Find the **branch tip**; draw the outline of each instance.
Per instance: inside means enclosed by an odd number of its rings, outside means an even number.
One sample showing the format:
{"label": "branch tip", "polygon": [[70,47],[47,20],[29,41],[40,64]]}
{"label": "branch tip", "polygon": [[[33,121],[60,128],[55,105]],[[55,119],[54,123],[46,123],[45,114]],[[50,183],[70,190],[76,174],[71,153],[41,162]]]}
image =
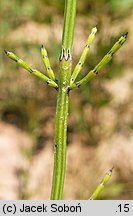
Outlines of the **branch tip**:
{"label": "branch tip", "polygon": [[97,26],[96,25],[93,29],[95,32],[96,34],[97,30]]}
{"label": "branch tip", "polygon": [[111,174],[112,173],[114,169],[114,165],[110,170]]}
{"label": "branch tip", "polygon": [[127,38],[128,32],[122,36],[125,38]]}

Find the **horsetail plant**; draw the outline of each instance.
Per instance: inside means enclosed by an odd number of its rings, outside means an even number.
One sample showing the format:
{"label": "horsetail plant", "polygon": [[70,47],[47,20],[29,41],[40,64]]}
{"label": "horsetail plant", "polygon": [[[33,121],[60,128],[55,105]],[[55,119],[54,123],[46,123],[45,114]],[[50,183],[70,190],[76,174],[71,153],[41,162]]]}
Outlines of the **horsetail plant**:
{"label": "horsetail plant", "polygon": [[[64,184],[65,173],[66,161],[66,150],[67,128],[67,123],[69,103],[69,95],[71,90],[81,87],[88,82],[97,75],[102,68],[111,60],[113,56],[121,47],[125,42],[127,37],[127,33],[120,37],[120,38],[114,45],[111,49],[96,66],[96,67],[88,72],[86,76],[79,81],[76,81],[77,77],[82,69],[88,54],[90,50],[91,45],[94,39],[97,29],[96,27],[92,28],[91,32],[88,38],[86,45],[83,50],[80,59],[73,72],[72,71],[72,54],[71,56],[72,49],[74,30],[76,10],[76,4],[77,0],[65,0],[64,20],[64,24],[62,40],[62,47],[60,56],[59,61],[59,77],[58,82],[53,71],[51,68],[50,63],[46,49],[42,45],[41,49],[41,53],[43,60],[44,65],[45,65],[48,77],[38,70],[34,69],[21,59],[17,57],[14,53],[5,50],[5,52],[9,58],[15,61],[18,65],[26,70],[46,83],[50,86],[54,88],[58,91],[57,97],[56,114],[55,121],[54,144],[54,162],[53,177],[51,195],[51,200],[57,200],[62,199],[63,188]],[[102,181],[102,182],[97,188],[92,195],[90,199],[96,199],[99,193],[103,187],[108,181],[111,175],[112,171],[111,169],[105,176]]]}

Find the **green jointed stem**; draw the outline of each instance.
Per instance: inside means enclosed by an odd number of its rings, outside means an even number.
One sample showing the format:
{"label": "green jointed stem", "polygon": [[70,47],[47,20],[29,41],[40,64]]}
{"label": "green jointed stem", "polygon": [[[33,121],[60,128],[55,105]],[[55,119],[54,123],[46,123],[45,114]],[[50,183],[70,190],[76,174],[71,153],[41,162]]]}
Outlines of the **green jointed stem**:
{"label": "green jointed stem", "polygon": [[71,77],[70,85],[71,87],[72,83],[74,83],[78,75],[82,69],[85,62],[87,56],[90,50],[91,45],[94,39],[95,35],[97,31],[97,29],[95,26],[91,31],[91,32],[87,40],[86,45],[83,50],[80,58],[79,61],[74,70]]}
{"label": "green jointed stem", "polygon": [[33,75],[37,77],[41,80],[44,81],[50,86],[54,88],[58,89],[58,85],[52,80],[50,79],[39,71],[35,69],[34,69],[21,59],[14,54],[14,53],[7,51],[5,51],[6,55],[11,59],[15,61],[19,66],[23,68],[29,72]]}
{"label": "green jointed stem", "polygon": [[74,30],[75,21],[76,9],[76,4],[77,0],[65,0],[65,4],[64,17],[64,26],[63,33],[62,42],[62,46],[65,50],[70,49],[70,53],[71,52],[73,40]]}
{"label": "green jointed stem", "polygon": [[106,173],[101,182],[97,187],[93,193],[90,198],[90,200],[94,200],[97,199],[97,198],[104,188],[106,184],[107,184],[110,179],[110,178],[112,175],[113,168],[111,169]]}
{"label": "green jointed stem", "polygon": [[120,38],[114,45],[111,49],[103,58],[96,66],[94,69],[89,72],[88,73],[85,77],[78,82],[73,83],[70,87],[70,89],[75,89],[79,87],[84,85],[93,78],[96,77],[96,76],[101,69],[111,60],[114,54],[115,53],[119,50],[124,43],[125,43],[127,36],[128,33],[126,33],[126,34],[120,37]]}
{"label": "green jointed stem", "polygon": [[55,77],[53,70],[51,68],[50,62],[48,56],[47,51],[43,46],[43,44],[41,48],[41,53],[43,60],[43,62],[46,68],[47,72],[48,75],[51,80],[55,81],[56,80]]}
{"label": "green jointed stem", "polygon": [[67,123],[68,110],[69,102],[69,95],[68,88],[70,81],[71,72],[71,68],[72,64],[71,63],[71,59],[65,60],[64,56],[60,63],[60,68],[59,87],[57,99],[56,116],[55,126],[54,143],[54,166],[53,181],[52,186],[51,199],[54,200],[62,199],[62,194],[63,190],[65,173],[66,159],[66,143]]}
{"label": "green jointed stem", "polygon": [[54,167],[52,184],[51,199],[53,200],[57,200],[62,199],[63,188],[64,184],[65,173],[66,161],[66,144],[67,134],[66,136],[67,130],[67,122],[69,103],[69,90],[71,73],[72,65],[72,61],[71,52],[73,39],[74,27],[75,20],[76,6],[76,0],[66,0],[65,3],[64,23],[64,27],[62,41],[62,49],[60,58],[60,62],[59,67],[60,65],[59,82],[59,86],[57,99],[56,114],[55,126],[54,141]]}

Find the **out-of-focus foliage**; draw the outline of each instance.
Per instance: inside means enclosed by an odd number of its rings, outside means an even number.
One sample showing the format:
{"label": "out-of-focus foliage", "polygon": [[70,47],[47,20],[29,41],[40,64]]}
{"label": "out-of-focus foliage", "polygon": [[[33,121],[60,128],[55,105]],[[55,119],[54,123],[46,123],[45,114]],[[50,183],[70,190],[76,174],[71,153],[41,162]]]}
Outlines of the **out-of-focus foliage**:
{"label": "out-of-focus foliage", "polygon": [[[24,158],[28,159],[31,167],[35,167],[41,156],[47,152],[47,143],[52,149],[55,110],[56,100],[56,92],[36,79],[19,67],[5,56],[3,49],[11,50],[34,67],[39,69],[45,73],[40,53],[40,47],[43,43],[48,49],[52,67],[58,78],[58,59],[60,51],[61,41],[61,36],[63,25],[63,18],[64,0],[27,0],[13,0],[15,1],[3,0],[0,6],[0,50],[1,54],[0,63],[0,116],[1,122],[5,122],[9,125],[13,125],[21,131],[25,132],[32,137],[33,144],[30,149],[21,151]],[[103,154],[98,165],[96,162],[98,159],[100,145],[107,143],[111,149],[109,142],[115,135],[117,143],[117,135],[128,136],[128,132],[132,132],[133,126],[133,122],[131,118],[132,104],[130,94],[127,87],[132,85],[130,83],[132,76],[126,72],[131,70],[132,62],[131,53],[123,51],[127,45],[129,48],[128,41],[117,55],[106,67],[98,78],[93,80],[87,85],[76,91],[70,93],[70,112],[68,128],[68,151],[69,156],[68,161],[71,165],[66,177],[66,184],[65,197],[79,199],[88,198],[89,194],[89,188],[95,187],[98,176],[102,174],[104,162],[107,169],[105,157],[107,161],[106,150]],[[81,51],[84,45],[90,30],[94,25],[98,24],[98,32],[89,57],[79,78],[84,76],[89,69],[93,68],[109,49],[118,38],[122,34],[128,30],[131,31],[132,27],[129,23],[131,19],[130,17],[133,11],[133,0],[100,0],[95,1],[91,0],[78,0],[75,40],[73,54],[74,66],[77,62]],[[127,178],[122,172],[121,158],[116,168],[118,175],[112,184],[110,184],[101,197],[107,199],[133,198],[131,175],[127,172]],[[43,197],[41,193],[43,185],[43,180],[40,173],[40,178],[37,182],[37,188],[31,190],[27,189],[32,182],[32,178],[36,179],[28,166],[15,171],[19,183],[18,190],[18,198],[33,198],[36,193],[38,198]],[[126,89],[127,95],[124,101],[119,101],[125,93],[123,89]],[[75,151],[79,153],[74,160],[71,154]],[[72,185],[78,188],[69,192],[68,188]],[[78,145],[81,145],[80,151],[78,151]],[[116,155],[119,153],[119,147],[116,151]],[[101,173],[98,172],[101,163]],[[76,162],[78,155],[81,158]],[[50,181],[48,180],[48,187],[50,187]],[[97,160],[94,160],[96,154]],[[40,169],[40,165],[36,172]],[[114,153],[109,158],[113,157]],[[50,171],[45,167],[46,170]]]}

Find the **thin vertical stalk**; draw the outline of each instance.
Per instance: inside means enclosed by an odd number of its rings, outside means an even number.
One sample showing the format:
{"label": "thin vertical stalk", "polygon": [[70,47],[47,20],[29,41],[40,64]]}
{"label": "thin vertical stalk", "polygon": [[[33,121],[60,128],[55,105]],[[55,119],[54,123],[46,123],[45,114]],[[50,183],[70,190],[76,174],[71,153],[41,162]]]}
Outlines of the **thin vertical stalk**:
{"label": "thin vertical stalk", "polygon": [[77,0],[65,0],[65,4],[64,17],[64,26],[63,31],[62,42],[62,46],[65,50],[70,49],[71,52],[73,42],[74,28],[75,22],[76,8],[76,4]]}
{"label": "thin vertical stalk", "polygon": [[53,200],[57,200],[62,199],[63,188],[64,184],[65,173],[66,161],[66,150],[67,128],[67,122],[69,103],[69,89],[71,73],[72,66],[72,62],[71,53],[73,40],[74,28],[75,19],[76,7],[76,0],[67,0],[65,1],[64,22],[64,26],[62,40],[62,49],[61,53],[59,66],[60,70],[59,78],[58,91],[57,101],[56,112],[55,126],[54,139],[54,164],[53,179],[52,184],[51,199]]}

